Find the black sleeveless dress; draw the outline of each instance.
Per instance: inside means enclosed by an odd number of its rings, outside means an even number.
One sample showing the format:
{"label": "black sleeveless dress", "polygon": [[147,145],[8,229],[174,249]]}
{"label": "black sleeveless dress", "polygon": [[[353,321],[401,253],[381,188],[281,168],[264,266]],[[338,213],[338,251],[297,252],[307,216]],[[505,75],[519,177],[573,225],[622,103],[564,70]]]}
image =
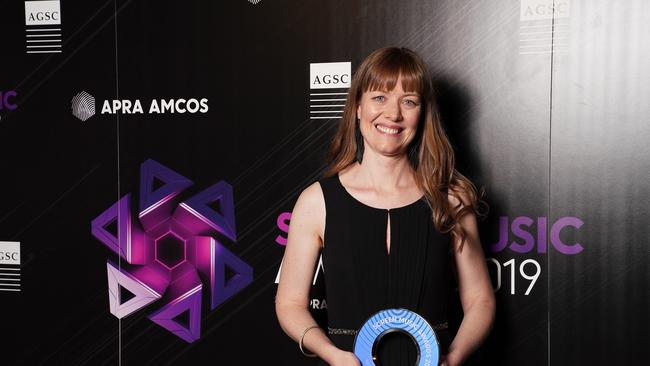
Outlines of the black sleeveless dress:
{"label": "black sleeveless dress", "polygon": [[[378,311],[390,308],[403,308],[414,311],[424,317],[435,329],[440,342],[440,354],[446,354],[450,338],[445,326],[450,282],[450,234],[440,234],[435,228],[431,218],[431,210],[423,199],[405,206],[388,210],[370,207],[357,200],[345,190],[338,176],[334,175],[320,180],[326,207],[326,222],[322,255],[325,279],[329,337],[336,346],[344,350],[353,351],[354,335],[347,330],[358,330],[368,318]],[[377,352],[383,366],[413,366],[417,358],[415,348],[406,336],[384,337]],[[390,254],[386,246],[386,234],[389,214],[390,218]]]}

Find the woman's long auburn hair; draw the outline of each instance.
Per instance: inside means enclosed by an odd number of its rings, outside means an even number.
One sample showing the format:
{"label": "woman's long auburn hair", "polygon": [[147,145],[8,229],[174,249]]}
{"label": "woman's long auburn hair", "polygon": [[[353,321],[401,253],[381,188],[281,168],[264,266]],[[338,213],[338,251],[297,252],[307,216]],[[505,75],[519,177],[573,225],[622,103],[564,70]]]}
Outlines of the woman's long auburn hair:
{"label": "woman's long auburn hair", "polygon": [[[423,60],[414,52],[406,48],[389,47],[376,50],[365,59],[356,71],[352,79],[341,121],[331,144],[327,158],[329,169],[325,172],[326,177],[335,175],[357,161],[361,163],[363,152],[363,140],[356,114],[359,103],[364,92],[377,90],[388,91],[394,88],[399,77],[402,76],[402,87],[404,91],[419,93],[421,100],[420,119],[415,137],[408,147],[407,157],[414,172],[415,182],[423,192],[426,202],[431,209],[434,226],[439,232],[448,233],[459,239],[459,250],[467,239],[467,233],[460,224],[460,219],[467,214],[472,213],[479,215],[479,207],[483,202],[474,185],[455,169],[454,151],[443,129],[435,103],[431,76]],[[455,207],[451,207],[448,200],[448,194],[456,196],[460,203]]]}

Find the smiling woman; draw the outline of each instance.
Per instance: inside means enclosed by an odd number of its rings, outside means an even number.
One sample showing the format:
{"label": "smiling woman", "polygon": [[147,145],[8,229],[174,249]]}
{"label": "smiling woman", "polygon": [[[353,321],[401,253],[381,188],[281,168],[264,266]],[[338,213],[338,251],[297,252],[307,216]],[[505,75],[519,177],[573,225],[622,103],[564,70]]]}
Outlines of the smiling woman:
{"label": "smiling woman", "polygon": [[[323,178],[302,191],[293,212],[276,300],[276,313],[285,332],[299,343],[301,351],[309,350],[331,365],[360,365],[352,351],[354,336],[363,323],[374,313],[387,308],[402,308],[417,312],[436,329],[445,365],[460,365],[488,334],[494,315],[494,298],[478,236],[476,217],[479,199],[473,184],[455,169],[453,150],[444,132],[433,101],[433,89],[427,67],[418,55],[406,48],[384,48],[374,52],[365,59],[354,75],[341,122],[330,148],[329,169]],[[328,332],[319,329],[307,310],[311,278],[320,251],[322,251],[328,307]],[[419,355],[409,338],[397,335],[383,338],[377,349],[376,360],[383,365],[413,365]],[[447,303],[453,265],[456,270],[464,316],[461,326],[453,341],[447,330]]]}
{"label": "smiling woman", "polygon": [[419,96],[416,92],[406,93],[402,87],[402,78],[400,75],[395,86],[391,91],[373,91],[365,93],[357,109],[357,119],[364,122],[360,124],[361,133],[367,141],[363,143],[379,152],[391,155],[403,154],[408,146],[415,136],[417,130],[419,117],[421,109],[419,102]]}

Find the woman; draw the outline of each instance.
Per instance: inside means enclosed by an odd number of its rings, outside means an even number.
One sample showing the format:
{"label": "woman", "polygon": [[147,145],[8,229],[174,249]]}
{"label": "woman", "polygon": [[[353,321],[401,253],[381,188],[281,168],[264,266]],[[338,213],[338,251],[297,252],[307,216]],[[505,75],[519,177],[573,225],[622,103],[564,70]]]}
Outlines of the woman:
{"label": "woman", "polygon": [[[476,220],[478,200],[474,185],[454,169],[454,155],[434,107],[431,80],[425,64],[417,54],[405,48],[383,48],[375,51],[364,60],[354,75],[340,126],[330,149],[330,168],[324,178],[305,189],[300,196],[293,211],[276,300],[276,311],[282,329],[299,344],[303,353],[310,351],[328,364],[336,366],[360,365],[352,352],[355,331],[375,312],[388,308],[404,308],[417,312],[433,326],[441,340],[442,364],[450,366],[461,365],[487,335],[493,321],[495,302],[478,235]],[[307,309],[313,269],[322,249],[328,307],[328,330],[319,328]],[[378,354],[383,365],[394,366],[413,365],[416,354],[407,337],[390,337],[383,342]],[[451,268],[455,267],[464,317],[456,336],[450,344],[446,327],[446,308]]]}

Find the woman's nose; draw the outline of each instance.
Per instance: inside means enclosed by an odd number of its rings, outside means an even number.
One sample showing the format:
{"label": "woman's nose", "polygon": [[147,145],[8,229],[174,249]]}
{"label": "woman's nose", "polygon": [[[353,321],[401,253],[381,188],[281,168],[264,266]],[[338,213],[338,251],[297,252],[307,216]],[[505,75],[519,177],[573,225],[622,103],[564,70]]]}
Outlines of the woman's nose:
{"label": "woman's nose", "polygon": [[400,105],[398,101],[392,101],[387,103],[386,104],[384,113],[386,117],[387,118],[393,121],[398,121],[402,119],[402,117]]}

